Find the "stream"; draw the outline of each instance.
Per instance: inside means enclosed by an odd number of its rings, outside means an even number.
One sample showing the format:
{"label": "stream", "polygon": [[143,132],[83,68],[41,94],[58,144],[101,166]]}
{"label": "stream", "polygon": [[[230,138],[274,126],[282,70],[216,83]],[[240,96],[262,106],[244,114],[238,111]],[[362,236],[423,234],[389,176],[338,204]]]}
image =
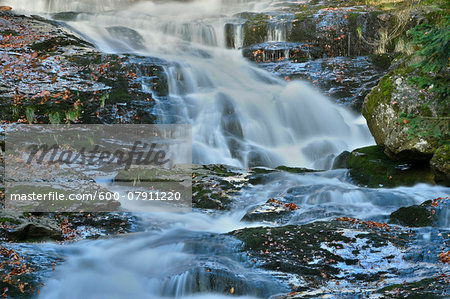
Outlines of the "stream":
{"label": "stream", "polygon": [[[64,22],[67,26],[94,44],[103,52],[162,59],[169,90],[167,95],[153,94],[156,100],[155,113],[159,124],[179,123],[193,125],[193,164],[224,164],[240,169],[230,177],[237,182],[254,166],[263,166],[271,169],[281,165],[326,171],[302,173],[279,172],[268,174],[261,184],[246,184],[234,198],[229,211],[205,212],[197,208],[188,213],[134,213],[137,219],[136,232],[112,237],[81,241],[70,244],[38,243],[10,244],[18,252],[32,252],[35,259],[62,260],[53,271],[43,269],[40,274],[44,283],[38,298],[221,298],[230,295],[263,298],[290,293],[297,276],[252,266],[250,257],[241,250],[241,242],[227,233],[248,227],[287,225],[300,225],[344,216],[383,222],[398,208],[418,204],[433,198],[450,196],[450,188],[420,184],[412,187],[382,188],[365,188],[353,184],[346,169],[330,169],[334,158],[344,151],[375,144],[363,117],[337,100],[332,100],[309,83],[297,80],[284,80],[283,69],[291,75],[301,77],[302,67],[287,61],[274,68],[273,60],[258,66],[243,56],[243,34],[235,14],[243,12],[270,12],[287,3],[302,3],[306,1],[236,0],[194,0],[190,1],[68,0],[0,1],[28,14],[37,14],[50,18],[59,12],[76,12],[75,19]],[[433,262],[439,251],[439,240],[429,237],[437,231],[444,232],[449,230],[448,213],[444,214],[437,228],[418,229],[415,246],[422,254],[412,263],[397,261],[398,274],[385,279],[391,284],[410,279],[430,276],[438,270]],[[247,212],[267,202],[268,198],[285,199],[300,207],[280,222],[268,223],[241,221]],[[288,26],[271,26],[266,43],[286,42]],[[356,282],[349,282],[340,292],[356,291],[352,296],[358,298],[363,295],[356,293],[364,286]],[[235,23],[233,49],[226,42],[226,24]],[[110,181],[100,182],[112,190],[121,189]],[[138,75],[144,83],[148,76],[143,69]],[[330,293],[331,288],[310,296]],[[366,63],[360,56],[355,63]],[[400,254],[396,250],[387,248],[394,255]],[[149,91],[154,87],[143,84]],[[373,264],[380,263],[374,256]]]}

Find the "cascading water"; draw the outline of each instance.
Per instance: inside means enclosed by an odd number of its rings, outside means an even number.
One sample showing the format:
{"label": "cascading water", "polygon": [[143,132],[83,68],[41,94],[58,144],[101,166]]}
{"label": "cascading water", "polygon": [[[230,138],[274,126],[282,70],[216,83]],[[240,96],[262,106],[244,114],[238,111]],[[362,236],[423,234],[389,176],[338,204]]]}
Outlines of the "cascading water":
{"label": "cascading water", "polygon": [[[237,49],[243,46],[243,24],[234,22],[234,49],[226,49],[225,25],[237,12],[269,10],[278,1],[234,0],[152,1],[112,0],[52,0],[16,0],[0,2],[30,12],[45,14],[67,11],[79,12],[76,20],[67,23],[105,52],[124,52],[154,57],[167,61],[165,72],[168,78],[169,96],[157,99],[156,109],[159,123],[187,123],[193,126],[193,161],[200,164],[219,163],[243,167],[262,165],[272,167],[280,165],[302,166],[323,169],[329,168],[332,158],[344,150],[359,147],[373,142],[362,118],[332,103],[305,83],[284,81],[250,64]],[[278,196],[288,196],[302,206],[291,219],[291,223],[299,223],[341,215],[371,219],[381,219],[402,205],[419,203],[437,194],[444,196],[449,193],[447,188],[424,185],[409,188],[403,187],[390,190],[360,188],[349,182],[343,169],[321,173],[313,173],[300,176],[291,174],[275,174],[267,184],[250,188],[236,198],[236,205],[230,212],[216,215],[195,212],[183,214],[165,213],[140,215],[142,226],[155,228],[147,232],[104,240],[87,241],[69,246],[46,245],[59,255],[68,258],[41,290],[41,298],[140,298],[185,297],[200,293],[202,298],[221,297],[210,293],[229,291],[230,285],[222,285],[225,280],[237,289],[235,295],[248,295],[266,297],[282,292],[289,292],[286,286],[265,272],[242,266],[248,261],[234,249],[236,241],[220,234],[251,225],[240,221],[248,209]],[[268,40],[278,42],[285,41],[287,27],[273,25]],[[201,268],[214,269],[215,280],[203,275]],[[152,89],[146,84],[146,92]]]}
{"label": "cascading water", "polygon": [[[87,1],[37,1],[36,8],[46,8],[52,11],[77,10],[82,12],[110,9],[113,4],[122,9],[117,11],[92,14],[81,13],[76,21],[67,23],[89,38],[102,50],[108,52],[125,51],[162,58],[177,65],[166,69],[169,80],[169,98],[158,100],[159,123],[187,123],[193,125],[193,161],[200,164],[220,163],[243,167],[259,165],[274,167],[279,165],[302,166],[323,169],[328,168],[333,157],[344,150],[373,143],[371,137],[361,118],[335,105],[315,91],[305,83],[297,82],[286,83],[253,66],[243,58],[240,52],[225,49],[225,21],[239,10],[262,9],[270,5],[271,1],[241,1],[197,0],[188,2],[172,1],[167,2],[137,1],[133,5],[123,8],[124,1],[99,1],[90,9],[86,9]],[[111,35],[111,27],[128,28],[143,38],[143,46],[127,43],[128,49],[117,45],[118,34]],[[269,26],[274,40],[281,41],[286,37],[287,24]],[[237,26],[235,31],[237,47],[241,44],[239,33],[242,28]],[[15,1],[14,5],[20,7],[25,1]]]}

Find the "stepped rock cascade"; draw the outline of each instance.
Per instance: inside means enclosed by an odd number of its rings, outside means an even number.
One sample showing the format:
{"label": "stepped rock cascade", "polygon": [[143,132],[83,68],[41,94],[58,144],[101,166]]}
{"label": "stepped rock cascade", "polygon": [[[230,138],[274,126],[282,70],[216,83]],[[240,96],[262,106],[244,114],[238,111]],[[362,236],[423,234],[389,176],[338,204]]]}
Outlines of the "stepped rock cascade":
{"label": "stepped rock cascade", "polygon": [[[187,123],[193,125],[193,162],[202,164],[221,163],[241,167],[291,165],[323,169],[330,168],[332,158],[344,150],[373,143],[372,139],[361,118],[337,106],[303,82],[285,82],[254,66],[242,57],[241,51],[226,49],[225,37],[226,23],[239,11],[262,11],[277,4],[271,1],[221,1],[217,0],[175,1],[105,1],[35,1],[31,8],[45,12],[78,11],[77,20],[66,22],[107,53],[130,53],[161,58],[169,62],[165,70],[168,78],[169,93],[167,97],[157,99],[157,117],[159,123]],[[289,29],[287,23],[269,23],[268,41],[283,42]],[[242,25],[237,24],[233,27],[235,48],[241,48],[243,39]],[[14,7],[26,8],[26,1],[14,1]],[[283,56],[289,58],[288,49]]]}
{"label": "stepped rock cascade", "polygon": [[[119,213],[102,213],[104,221],[82,212],[77,227],[84,236],[66,243],[9,243],[5,245],[43,265],[39,271],[39,298],[143,298],[290,298],[295,295],[310,297],[358,297],[373,294],[382,287],[434,276],[447,266],[437,260],[448,231],[448,206],[441,209],[435,227],[409,228],[387,224],[390,215],[401,207],[419,205],[426,200],[450,196],[450,188],[422,183],[411,187],[371,188],[355,184],[347,169],[331,169],[334,158],[342,152],[374,143],[363,117],[334,103],[307,82],[294,80],[296,72],[332,87],[333,75],[324,80],[321,71],[332,68],[353,85],[350,94],[358,92],[362,76],[369,82],[377,80],[368,57],[336,57],[311,60],[310,50],[301,48],[303,44],[287,39],[291,31],[289,15],[276,13],[278,7],[286,5],[309,5],[305,0],[0,0],[0,5],[10,5],[20,12],[57,20],[93,44],[102,52],[127,55],[127,61],[137,70],[132,79],[141,82],[142,93],[155,101],[138,107],[151,110],[158,124],[192,124],[193,146],[193,161],[192,170],[193,210],[184,212],[173,211],[132,213],[128,209],[135,203],[127,199],[127,193],[139,190],[139,186],[122,186],[115,173],[87,171],[86,175],[101,188],[122,195]],[[267,32],[250,45],[246,44],[246,24],[242,13],[256,15],[263,12],[273,17],[267,24]],[[124,217],[130,226],[113,236],[104,226],[122,226]],[[252,51],[260,51],[265,69],[256,66]],[[248,233],[250,242],[238,238],[254,229],[257,233]],[[95,222],[99,227],[88,228],[84,221]],[[124,110],[130,107],[119,101]],[[338,95],[347,93],[336,89]]]}

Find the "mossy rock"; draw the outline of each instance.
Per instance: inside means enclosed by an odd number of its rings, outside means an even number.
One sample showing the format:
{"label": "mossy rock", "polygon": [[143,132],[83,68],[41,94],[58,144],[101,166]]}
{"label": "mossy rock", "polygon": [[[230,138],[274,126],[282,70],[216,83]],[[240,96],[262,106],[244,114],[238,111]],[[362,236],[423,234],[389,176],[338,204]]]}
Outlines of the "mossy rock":
{"label": "mossy rock", "polygon": [[192,202],[194,208],[214,210],[229,210],[235,196],[239,194],[242,187],[243,171],[237,168],[225,165],[217,164],[212,164],[210,165],[197,165],[193,166],[192,181]]}
{"label": "mossy rock", "polygon": [[437,220],[435,216],[431,211],[431,201],[427,201],[420,205],[415,205],[407,207],[402,207],[396,211],[391,214],[389,222],[391,223],[403,225],[403,226],[416,227],[433,226],[434,222]]}
{"label": "mossy rock", "polygon": [[408,186],[412,186],[418,183],[427,183],[434,184],[434,173],[426,164],[420,163],[414,163],[406,161],[394,160],[387,156],[379,146],[370,146],[354,150],[348,158],[348,166],[352,178],[357,184],[369,187],[385,187]]}
{"label": "mossy rock", "polygon": [[353,224],[344,220],[329,220],[300,225],[290,225],[275,227],[265,227],[243,228],[230,233],[243,242],[241,250],[247,253],[255,265],[269,270],[291,274],[300,275],[305,282],[303,287],[317,290],[322,283],[326,284],[331,279],[343,279],[369,281],[380,280],[382,273],[386,274],[385,268],[367,275],[360,275],[351,272],[353,267],[358,268],[363,259],[371,259],[367,255],[369,250],[376,258],[369,262],[376,266],[380,260],[391,258],[392,251],[386,254],[378,250],[374,253],[373,248],[385,248],[389,246],[391,250],[402,250],[408,243],[409,237],[403,230],[389,231],[361,224]]}
{"label": "mossy rock", "polygon": [[378,292],[376,293],[383,294],[383,298],[413,298],[428,299],[449,298],[450,294],[449,291],[447,278],[443,275],[434,277],[430,278],[427,278],[413,282],[400,284],[395,284],[385,287],[376,291]]}
{"label": "mossy rock", "polygon": [[67,22],[68,21],[76,21],[77,17],[82,13],[78,12],[69,11],[67,12],[62,12],[56,13],[52,15],[52,18],[56,20],[59,20]]}
{"label": "mossy rock", "polygon": [[379,86],[374,87],[367,97],[363,110],[363,115],[367,120],[372,119],[372,114],[374,111],[375,107],[382,103],[390,103],[393,91],[394,91],[394,87],[391,76],[387,76],[383,77],[378,85]]}
{"label": "mossy rock", "polygon": [[337,169],[348,168],[348,160],[351,154],[349,151],[344,151],[335,158],[333,162],[332,169]]}
{"label": "mossy rock", "polygon": [[303,173],[318,172],[317,170],[313,170],[305,168],[293,167],[283,166],[279,166],[274,169],[284,171],[286,172],[300,174],[298,173]]}
{"label": "mossy rock", "polygon": [[412,83],[411,78],[416,78],[422,76],[420,71],[410,66],[412,58],[408,57],[398,63],[398,68],[390,72],[382,78],[378,85],[371,90],[364,100],[362,112],[367,121],[368,126],[377,144],[383,148],[385,153],[391,158],[409,160],[423,161],[427,162],[431,159],[438,147],[450,138],[448,129],[449,125],[448,112],[448,105],[444,105],[436,99],[433,93],[428,90],[420,88]]}
{"label": "mossy rock", "polygon": [[268,32],[268,27],[269,17],[267,14],[253,13],[242,13],[238,15],[238,16],[247,20],[245,24],[243,29],[244,37],[243,47],[247,47],[251,45],[264,42],[266,40]]}
{"label": "mossy rock", "polygon": [[447,144],[442,146],[437,149],[430,162],[431,167],[435,173],[437,182],[442,183],[450,187],[450,145]]}
{"label": "mossy rock", "polygon": [[[344,236],[337,231],[336,227],[332,229],[337,223],[331,222],[327,223],[323,222],[314,223],[300,226],[292,225],[271,228],[265,227],[247,228],[229,233],[232,234],[244,243],[243,250],[250,251],[264,260],[262,267],[270,270],[307,275],[320,276],[322,272],[337,274],[339,271],[331,265],[344,261],[342,257],[334,254],[327,250],[321,248],[321,243],[326,241],[332,243],[336,241],[349,242],[356,241]],[[314,259],[323,259],[333,261],[328,264],[309,264]],[[283,258],[277,254],[283,251]],[[302,257],[298,259],[293,256],[298,255]]]}
{"label": "mossy rock", "polygon": [[51,223],[45,224],[25,223],[20,225],[8,234],[8,236],[11,241],[22,242],[30,242],[46,240],[50,239],[55,240],[62,240],[63,238],[62,230],[56,223],[50,224]]}
{"label": "mossy rock", "polygon": [[30,47],[32,50],[40,52],[50,52],[60,47],[73,46],[85,47],[83,46],[95,47],[87,41],[84,41],[74,36],[70,35],[66,35],[64,36],[60,36],[52,37],[46,40],[32,44]]}
{"label": "mossy rock", "polygon": [[133,168],[126,170],[120,170],[114,179],[115,182],[122,183],[130,182],[137,185],[141,183],[150,182],[167,182],[180,183],[184,181],[185,179],[190,178],[190,172],[185,172],[180,169],[167,169],[159,167],[150,167],[148,168]]}

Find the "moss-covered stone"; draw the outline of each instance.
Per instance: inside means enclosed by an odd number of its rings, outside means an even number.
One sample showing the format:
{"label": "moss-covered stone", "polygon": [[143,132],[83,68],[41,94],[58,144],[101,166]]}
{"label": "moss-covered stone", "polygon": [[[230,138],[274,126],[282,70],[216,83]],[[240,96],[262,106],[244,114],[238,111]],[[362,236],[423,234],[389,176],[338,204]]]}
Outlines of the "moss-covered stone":
{"label": "moss-covered stone", "polygon": [[52,37],[41,42],[37,42],[31,45],[30,48],[35,51],[44,52],[50,52],[55,50],[60,47],[71,46],[89,46],[93,47],[93,45],[74,36],[68,35],[64,36],[60,36]]}
{"label": "moss-covered stone", "polygon": [[244,39],[243,46],[245,47],[266,41],[268,33],[268,24],[269,16],[266,14],[247,13],[244,13],[239,16],[245,18],[248,20],[244,25],[243,31],[244,35]]}
{"label": "moss-covered stone", "polygon": [[375,67],[383,69],[387,69],[390,67],[392,60],[392,56],[388,54],[371,54],[373,55],[369,55],[369,56],[373,63]]}
{"label": "moss-covered stone", "polygon": [[[244,243],[243,249],[252,252],[264,260],[262,267],[270,270],[307,275],[320,276],[322,272],[330,274],[336,274],[340,271],[331,266],[344,259],[321,247],[321,243],[326,241],[332,244],[336,241],[348,242],[355,241],[350,238],[344,236],[333,229],[329,230],[335,223],[316,222],[311,224],[301,226],[291,225],[280,227],[270,228],[266,227],[248,228],[236,231],[231,233]],[[320,259],[323,263],[311,264],[309,263],[315,259]],[[283,251],[283,258],[277,255]]]}
{"label": "moss-covered stone", "polygon": [[[401,230],[391,230],[389,226],[372,222],[356,221],[354,225],[350,218],[322,221],[301,225],[289,225],[277,227],[266,227],[244,228],[230,233],[243,242],[242,250],[245,251],[255,266],[275,271],[298,275],[302,279],[301,290],[309,289],[317,291],[321,285],[325,286],[330,280],[361,280],[365,282],[378,280],[386,273],[386,268],[378,266],[380,262],[393,259],[393,253],[398,253],[407,244],[408,236]],[[373,269],[367,274],[366,267]],[[300,290],[294,286],[293,291]],[[381,271],[374,271],[375,267]],[[387,229],[378,228],[383,227]]]}
{"label": "moss-covered stone", "polygon": [[367,103],[365,103],[363,110],[363,114],[366,119],[371,118],[375,107],[383,103],[389,104],[391,101],[392,92],[394,91],[394,86],[391,77],[388,75],[382,78],[378,86],[373,89],[367,96]]}
{"label": "moss-covered stone", "polygon": [[435,277],[422,279],[414,282],[399,284],[395,284],[385,287],[376,291],[384,296],[383,298],[412,298],[429,299],[448,298],[450,294],[448,286],[448,278],[444,275],[440,275]]}
{"label": "moss-covered stone", "polygon": [[408,65],[409,58],[398,63],[399,67],[382,78],[380,82],[365,98],[362,112],[367,121],[368,126],[377,144],[383,148],[385,153],[392,158],[414,161],[414,160],[429,161],[438,147],[444,142],[450,138],[448,129],[449,121],[446,116],[448,109],[438,102],[428,90],[423,90],[410,84],[410,78],[416,76],[418,71]]}
{"label": "moss-covered stone", "polygon": [[427,201],[420,205],[415,205],[407,207],[402,207],[390,215],[389,220],[390,223],[398,224],[411,227],[417,227],[432,226],[436,219],[435,215],[431,211],[431,201]]}
{"label": "moss-covered stone", "polygon": [[274,169],[279,170],[291,173],[302,173],[317,172],[317,170],[313,170],[305,168],[293,167],[283,166],[279,166]]}
{"label": "moss-covered stone", "polygon": [[194,208],[218,210],[228,210],[233,202],[233,197],[239,194],[242,187],[243,175],[239,170],[225,165],[214,164],[208,165],[194,166],[192,176],[192,202]]}
{"label": "moss-covered stone", "polygon": [[[1,78],[0,96],[0,116],[3,121],[26,121],[30,123],[154,123],[155,119],[154,110],[152,109],[154,96],[165,97],[168,93],[167,77],[162,66],[165,62],[157,58],[107,54],[98,52],[93,45],[62,27],[60,23],[47,20],[41,17],[16,16],[4,19],[6,27],[13,32],[19,27],[24,36],[30,36],[34,38],[10,39],[8,46],[21,55],[9,55],[10,62],[2,64],[6,69]],[[24,75],[21,79],[10,75],[9,70],[19,58],[23,60],[20,64],[27,65],[21,69],[16,72]],[[124,33],[118,28],[112,28],[114,32]],[[46,79],[35,81],[36,75]],[[64,69],[64,72],[54,72],[55,69]],[[67,13],[71,18],[77,14]],[[19,81],[23,83],[16,89]]]}
{"label": "moss-covered stone", "polygon": [[414,164],[408,161],[394,160],[388,157],[379,146],[371,146],[354,150],[348,158],[348,168],[350,168],[350,174],[352,178],[356,183],[369,187],[384,187],[411,186],[421,182],[430,183],[434,184],[434,175],[432,170],[425,164],[418,163]]}
{"label": "moss-covered stone", "polygon": [[450,144],[445,144],[438,148],[430,161],[430,165],[435,173],[437,181],[446,185],[450,186]]}

